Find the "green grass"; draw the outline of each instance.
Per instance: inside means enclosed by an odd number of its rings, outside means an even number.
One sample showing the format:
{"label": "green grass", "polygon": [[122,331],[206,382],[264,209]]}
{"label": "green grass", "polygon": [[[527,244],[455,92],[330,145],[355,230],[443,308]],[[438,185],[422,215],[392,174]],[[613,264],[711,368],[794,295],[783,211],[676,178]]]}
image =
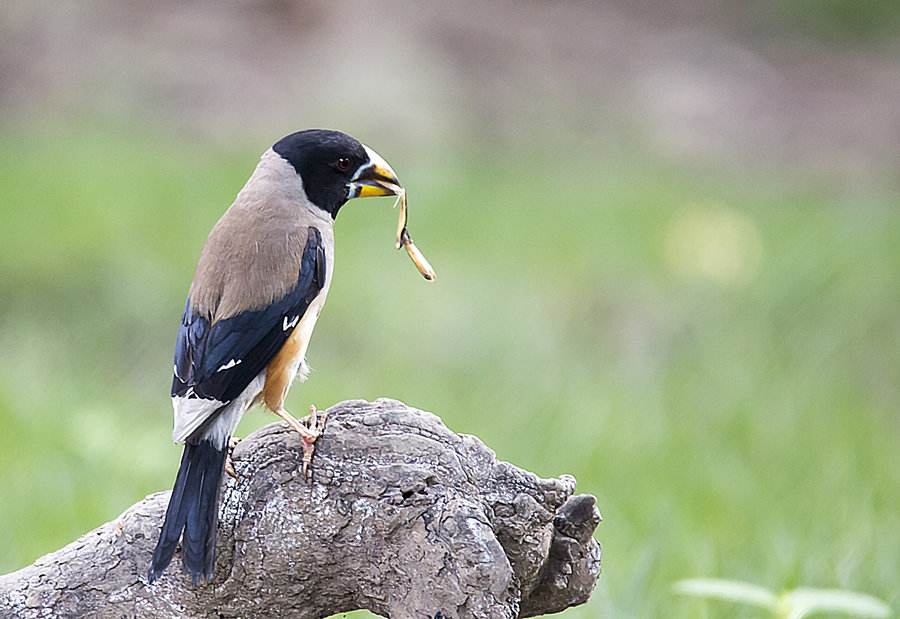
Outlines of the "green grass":
{"label": "green grass", "polygon": [[[592,603],[566,617],[733,617],[736,609],[673,596],[670,586],[679,579],[699,576],[741,579],[777,590],[805,586],[854,589],[896,604],[900,577],[900,240],[898,196],[886,190],[850,192],[820,184],[678,168],[639,153],[611,159],[585,151],[571,157],[535,153],[437,152],[413,160],[397,145],[378,146],[401,174],[411,195],[411,231],[438,271],[438,282],[427,285],[392,243],[396,215],[388,200],[351,203],[338,219],[336,280],[311,348],[312,379],[289,396],[293,410],[349,398],[391,396],[439,414],[456,431],[477,434],[504,459],[547,476],[573,473],[582,492],[595,493],[605,520],[596,533],[604,548],[604,571]],[[261,146],[222,148],[87,126],[62,132],[6,130],[0,144],[1,215],[0,278],[0,571],[19,568],[121,512],[144,495],[171,485],[180,451],[170,441],[171,414],[167,394],[175,329],[196,258],[207,232],[249,174]],[[252,411],[241,426],[242,435],[273,419]]]}

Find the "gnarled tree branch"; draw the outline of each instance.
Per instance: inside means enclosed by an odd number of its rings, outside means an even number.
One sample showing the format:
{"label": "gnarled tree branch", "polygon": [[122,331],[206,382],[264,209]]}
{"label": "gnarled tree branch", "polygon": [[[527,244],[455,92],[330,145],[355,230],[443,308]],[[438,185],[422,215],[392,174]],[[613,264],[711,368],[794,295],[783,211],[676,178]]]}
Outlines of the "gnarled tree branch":
{"label": "gnarled tree branch", "polygon": [[112,521],[17,572],[0,577],[0,617],[276,617],[317,618],[362,607],[391,618],[516,618],[556,612],[588,600],[600,569],[600,549],[591,534],[601,519],[592,496],[574,495],[574,478],[543,479],[501,461],[475,437],[454,434],[434,415],[385,399],[374,402],[348,401],[332,407],[325,432],[317,444],[311,483],[300,475],[301,452],[296,434],[275,423],[242,440],[233,454],[238,481],[227,478],[222,493],[216,574],[212,583],[194,588],[175,562],[158,582],[148,586],[145,573],[170,493],[154,493]]}

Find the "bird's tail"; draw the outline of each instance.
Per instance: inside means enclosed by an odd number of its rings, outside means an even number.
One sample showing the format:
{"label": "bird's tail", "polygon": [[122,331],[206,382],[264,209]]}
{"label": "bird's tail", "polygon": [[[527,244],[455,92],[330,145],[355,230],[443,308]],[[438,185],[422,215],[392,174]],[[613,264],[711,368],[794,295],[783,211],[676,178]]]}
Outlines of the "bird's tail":
{"label": "bird's tail", "polygon": [[215,564],[215,547],[218,517],[218,502],[228,442],[227,437],[220,449],[208,440],[203,439],[196,443],[186,443],[158,542],[153,554],[147,577],[151,583],[159,577],[171,561],[177,544],[183,533],[182,548],[182,563],[196,585],[200,580],[211,580]]}

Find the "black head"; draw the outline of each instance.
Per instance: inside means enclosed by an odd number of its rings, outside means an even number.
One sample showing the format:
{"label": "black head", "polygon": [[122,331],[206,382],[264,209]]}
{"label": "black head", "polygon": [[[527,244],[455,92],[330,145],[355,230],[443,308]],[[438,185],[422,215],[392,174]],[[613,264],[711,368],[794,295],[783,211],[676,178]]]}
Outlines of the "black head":
{"label": "black head", "polygon": [[[372,176],[372,170],[384,171],[383,159],[351,136],[335,130],[314,129],[296,132],[283,138],[273,145],[273,150],[291,164],[301,178],[307,196],[314,205],[336,217],[337,213],[349,198],[360,195],[353,185]],[[391,182],[398,184],[394,175]]]}

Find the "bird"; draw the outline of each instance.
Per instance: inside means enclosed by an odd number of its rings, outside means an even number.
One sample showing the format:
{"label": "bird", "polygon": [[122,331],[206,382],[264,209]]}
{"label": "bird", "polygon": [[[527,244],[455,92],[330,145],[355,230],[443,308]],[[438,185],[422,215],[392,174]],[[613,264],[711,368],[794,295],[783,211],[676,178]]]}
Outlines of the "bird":
{"label": "bird", "polygon": [[395,196],[404,191],[393,169],[377,152],[340,130],[310,129],[288,134],[263,153],[253,173],[209,234],[196,267],[176,339],[171,395],[174,412],[173,441],[184,444],[181,462],[148,571],[148,582],[156,581],[171,562],[180,539],[183,568],[195,585],[213,579],[219,495],[233,433],[243,414],[254,404],[261,404],[298,432],[304,453],[303,468],[306,476],[316,441],[325,425],[313,406],[307,426],[285,409],[285,398],[296,377],[304,381],[308,374],[306,351],[330,286],[334,267],[334,223],[340,209],[352,198]]}

